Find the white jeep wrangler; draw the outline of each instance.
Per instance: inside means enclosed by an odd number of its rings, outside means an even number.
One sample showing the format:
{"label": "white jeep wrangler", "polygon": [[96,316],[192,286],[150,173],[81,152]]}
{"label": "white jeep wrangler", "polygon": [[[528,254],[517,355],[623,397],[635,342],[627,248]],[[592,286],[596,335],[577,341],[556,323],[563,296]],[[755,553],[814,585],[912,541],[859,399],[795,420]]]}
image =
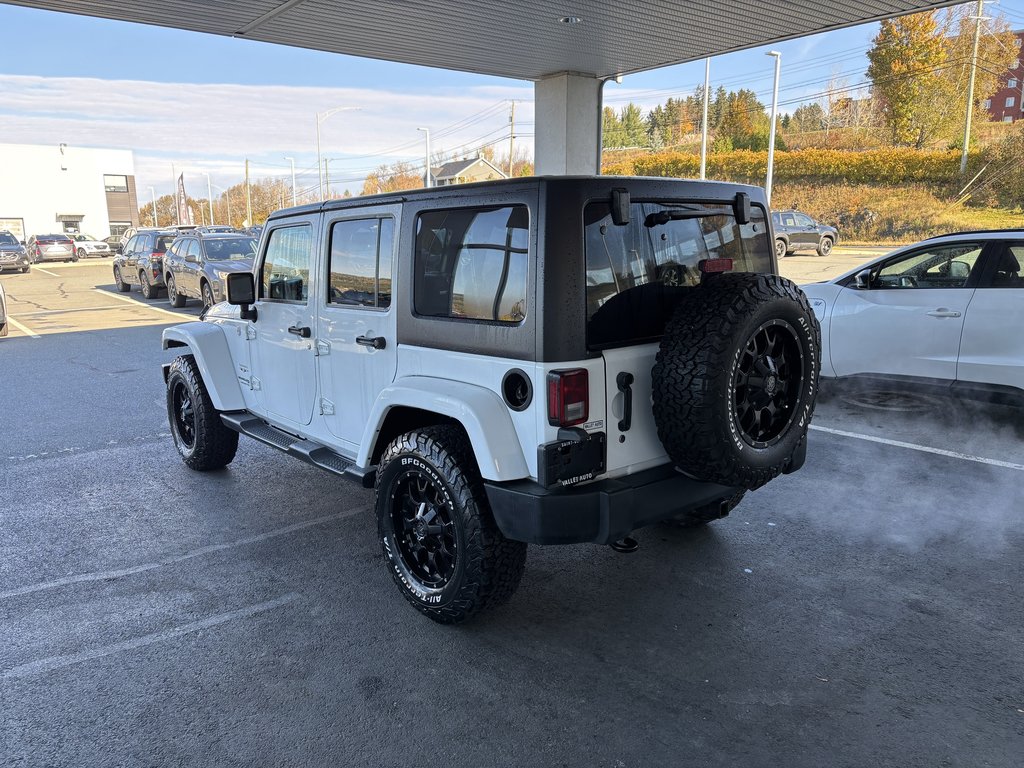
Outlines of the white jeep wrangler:
{"label": "white jeep wrangler", "polygon": [[241,433],[375,490],[380,540],[394,579],[408,601],[437,622],[458,622],[511,596],[523,574],[527,544],[619,543],[635,529],[661,521],[698,525],[726,515],[744,493],[802,465],[819,372],[819,326],[805,297],[793,283],[777,276],[769,214],[761,189],[733,184],[598,176],[520,179],[341,200],[280,211],[267,220],[253,272],[228,276],[228,301],[210,308],[200,322],[167,328],[163,347],[188,349],[165,368],[168,414],[175,445],[188,467],[205,472],[231,463]]}

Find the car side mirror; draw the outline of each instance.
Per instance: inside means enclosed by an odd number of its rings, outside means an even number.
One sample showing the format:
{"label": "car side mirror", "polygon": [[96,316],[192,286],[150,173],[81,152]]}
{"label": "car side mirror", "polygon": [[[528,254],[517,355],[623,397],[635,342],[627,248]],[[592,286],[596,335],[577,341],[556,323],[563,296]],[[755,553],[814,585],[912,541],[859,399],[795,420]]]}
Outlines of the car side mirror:
{"label": "car side mirror", "polygon": [[123,250],[123,245],[118,245],[116,249],[116,254],[121,255],[123,255],[124,249]]}
{"label": "car side mirror", "polygon": [[226,280],[226,286],[227,300],[229,304],[241,307],[240,317],[245,320],[256,321],[258,312],[250,306],[255,303],[255,283],[253,274],[249,272],[228,273]]}
{"label": "car side mirror", "polygon": [[864,269],[856,274],[854,277],[853,286],[851,286],[857,290],[869,290],[871,286],[871,269]]}
{"label": "car side mirror", "polygon": [[198,263],[198,259],[195,255],[189,254],[185,256],[184,261],[187,263],[191,263],[195,264]]}

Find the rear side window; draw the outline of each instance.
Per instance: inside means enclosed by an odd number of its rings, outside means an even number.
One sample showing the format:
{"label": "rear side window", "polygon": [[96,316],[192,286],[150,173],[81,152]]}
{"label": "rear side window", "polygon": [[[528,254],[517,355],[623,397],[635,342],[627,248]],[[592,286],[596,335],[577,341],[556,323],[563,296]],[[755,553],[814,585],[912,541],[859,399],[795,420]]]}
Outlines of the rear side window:
{"label": "rear side window", "polygon": [[769,272],[773,269],[764,210],[752,205],[750,223],[738,225],[730,205],[694,203],[633,203],[630,207],[630,224],[620,226],[613,224],[609,203],[596,201],[585,208],[585,232],[588,347],[598,348],[658,339],[676,303],[701,280],[700,262],[715,259],[731,259],[734,272]]}
{"label": "rear side window", "polygon": [[393,249],[394,222],[393,218],[370,218],[337,222],[331,228],[328,304],[386,309],[391,304],[391,265]]}
{"label": "rear side window", "polygon": [[309,278],[312,249],[312,240],[311,227],[307,224],[296,226],[284,227],[273,230],[270,234],[260,274],[260,298],[304,303],[308,300]]}
{"label": "rear side window", "polygon": [[529,214],[525,204],[500,207],[450,209],[426,212],[418,215],[416,232],[414,306],[417,314],[425,316],[514,324],[521,322],[526,316],[529,245]]}

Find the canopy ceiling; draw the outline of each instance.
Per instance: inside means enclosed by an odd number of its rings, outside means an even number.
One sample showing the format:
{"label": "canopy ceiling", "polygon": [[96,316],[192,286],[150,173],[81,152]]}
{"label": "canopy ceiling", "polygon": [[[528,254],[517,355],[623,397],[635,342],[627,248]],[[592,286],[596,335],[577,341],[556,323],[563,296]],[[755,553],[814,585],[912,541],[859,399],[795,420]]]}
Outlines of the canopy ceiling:
{"label": "canopy ceiling", "polygon": [[711,0],[449,0],[77,0],[0,0],[14,5],[163,26],[359,56],[534,81],[554,73],[571,72],[604,78],[650,69],[953,3],[918,0]]}

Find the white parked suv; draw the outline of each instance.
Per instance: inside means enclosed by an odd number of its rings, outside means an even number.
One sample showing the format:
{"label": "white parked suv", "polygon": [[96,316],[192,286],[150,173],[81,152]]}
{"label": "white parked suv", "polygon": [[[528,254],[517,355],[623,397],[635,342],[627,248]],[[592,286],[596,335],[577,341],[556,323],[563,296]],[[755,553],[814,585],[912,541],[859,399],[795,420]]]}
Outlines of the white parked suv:
{"label": "white parked suv", "polygon": [[520,179],[341,200],[280,211],[267,219],[253,271],[228,275],[228,302],[214,305],[200,322],[167,328],[163,346],[184,352],[165,368],[168,413],[175,445],[188,467],[202,471],[223,467],[234,458],[240,433],[376,490],[375,507],[381,543],[395,581],[408,601],[434,620],[454,623],[510,597],[523,575],[527,543],[621,542],[634,529],[661,521],[698,525],[726,515],[744,493],[803,465],[819,370],[819,327],[807,300],[794,284],[776,275],[770,219],[761,189],[733,184],[600,176]]}
{"label": "white parked suv", "polygon": [[875,380],[905,388],[922,389],[1024,407],[1024,336],[1018,331],[1024,323],[1024,229],[957,233],[933,238],[897,250],[860,266],[832,280],[803,286],[822,324],[822,377],[850,380]]}

